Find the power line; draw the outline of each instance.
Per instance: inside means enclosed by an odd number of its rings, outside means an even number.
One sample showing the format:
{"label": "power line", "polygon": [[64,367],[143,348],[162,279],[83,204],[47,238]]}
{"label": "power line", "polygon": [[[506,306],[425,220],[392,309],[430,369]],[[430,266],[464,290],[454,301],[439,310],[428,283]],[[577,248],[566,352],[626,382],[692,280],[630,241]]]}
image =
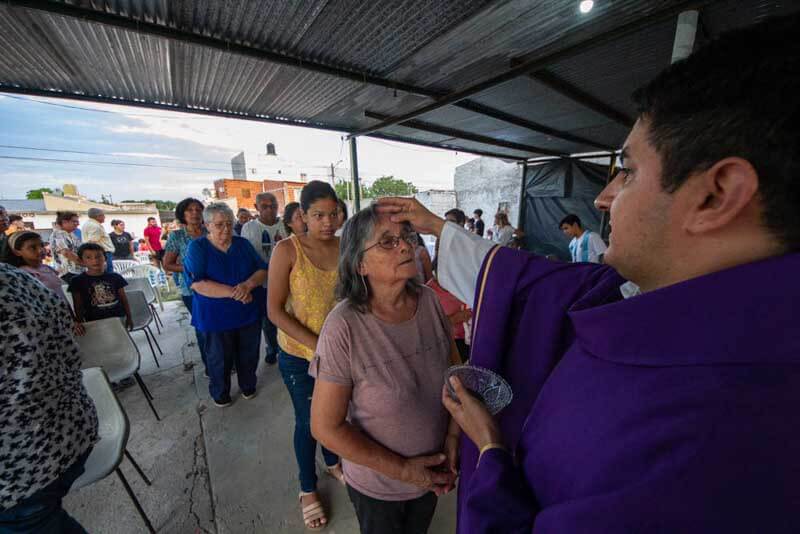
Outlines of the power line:
{"label": "power line", "polygon": [[217,173],[221,172],[220,169],[216,169],[195,167],[188,167],[161,165],[138,163],[99,161],[77,160],[49,158],[44,158],[17,156],[0,155],[0,159],[43,162],[60,163],[107,166],[119,166],[136,167],[157,168],[188,171],[204,171]]}
{"label": "power line", "polygon": [[[88,155],[93,155],[111,157],[147,158],[148,156],[134,154],[121,156],[120,154],[73,150],[61,149],[51,149],[38,147],[34,147],[14,145],[0,145],[1,149],[11,149],[48,152],[65,153]],[[230,165],[227,163],[209,160],[200,160],[180,158],[169,156],[166,159],[173,161],[183,161],[195,163],[212,163],[224,166],[224,170],[230,169]]]}

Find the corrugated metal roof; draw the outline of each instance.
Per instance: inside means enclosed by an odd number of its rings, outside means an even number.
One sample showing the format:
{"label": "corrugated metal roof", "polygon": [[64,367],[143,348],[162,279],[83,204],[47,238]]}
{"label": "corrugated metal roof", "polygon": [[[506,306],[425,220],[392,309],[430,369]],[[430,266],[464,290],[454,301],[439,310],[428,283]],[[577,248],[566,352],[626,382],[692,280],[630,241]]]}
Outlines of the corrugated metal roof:
{"label": "corrugated metal roof", "polygon": [[0,207],[5,208],[8,213],[43,211],[45,210],[45,204],[43,199],[0,199]]}
{"label": "corrugated metal roof", "polygon": [[[0,89],[75,96],[288,122],[349,131],[361,130],[378,122],[363,115],[366,110],[397,117],[433,102],[431,95],[447,94],[509,71],[513,61],[537,58],[685,3],[681,0],[618,0],[598,3],[589,15],[578,14],[577,1],[519,0],[243,0],[52,0],[7,0],[0,5]],[[597,145],[619,146],[628,128],[528,77],[520,77],[474,95],[471,101],[565,133],[559,136],[449,105],[420,117],[421,121],[565,154],[597,150]],[[628,94],[669,63],[675,24],[675,17],[547,65],[547,72],[619,111],[633,115]],[[800,3],[759,0],[720,0],[701,10],[704,24],[712,33],[800,9]],[[384,130],[385,137],[522,158],[539,154],[398,126]],[[396,83],[417,86],[412,92],[384,87]],[[379,87],[368,76],[385,78]],[[286,55],[285,60],[255,52]],[[585,142],[569,138],[569,133],[585,138]],[[309,61],[322,67],[308,71]]]}

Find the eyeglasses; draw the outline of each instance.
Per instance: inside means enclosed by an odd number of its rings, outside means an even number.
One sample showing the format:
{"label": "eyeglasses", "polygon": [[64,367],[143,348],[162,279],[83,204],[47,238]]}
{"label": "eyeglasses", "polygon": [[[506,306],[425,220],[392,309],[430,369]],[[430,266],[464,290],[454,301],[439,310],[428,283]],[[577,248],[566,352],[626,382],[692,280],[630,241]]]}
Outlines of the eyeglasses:
{"label": "eyeglasses", "polygon": [[378,242],[363,250],[363,254],[371,249],[379,246],[380,247],[385,250],[391,250],[396,249],[399,245],[401,240],[412,246],[416,246],[418,242],[418,238],[417,233],[411,232],[400,236],[389,235],[381,238]]}
{"label": "eyeglasses", "polygon": [[213,227],[218,229],[233,228],[233,225],[234,226],[232,222],[219,222],[215,223],[211,223],[210,226],[214,226]]}

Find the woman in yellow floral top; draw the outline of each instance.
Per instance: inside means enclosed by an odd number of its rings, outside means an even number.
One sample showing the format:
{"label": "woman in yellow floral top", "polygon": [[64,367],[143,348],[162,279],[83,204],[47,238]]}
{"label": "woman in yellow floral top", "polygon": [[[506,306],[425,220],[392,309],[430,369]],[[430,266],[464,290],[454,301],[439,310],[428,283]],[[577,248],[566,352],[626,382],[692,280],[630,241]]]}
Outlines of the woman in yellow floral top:
{"label": "woman in yellow floral top", "polygon": [[[310,410],[314,379],[308,374],[309,364],[315,353],[319,333],[325,320],[335,303],[334,291],[336,283],[339,252],[339,238],[335,236],[338,225],[338,207],[336,193],[329,184],[313,180],[303,188],[300,201],[303,219],[307,226],[305,235],[294,235],[277,243],[270,261],[268,288],[268,317],[278,327],[279,368],[292,400],[295,412],[294,448],[299,468],[301,506],[305,526],[315,531],[323,528],[328,521],[317,494],[317,478],[315,465],[316,443],[310,431]],[[342,473],[338,457],[323,447],[322,452],[330,474],[342,481]]]}

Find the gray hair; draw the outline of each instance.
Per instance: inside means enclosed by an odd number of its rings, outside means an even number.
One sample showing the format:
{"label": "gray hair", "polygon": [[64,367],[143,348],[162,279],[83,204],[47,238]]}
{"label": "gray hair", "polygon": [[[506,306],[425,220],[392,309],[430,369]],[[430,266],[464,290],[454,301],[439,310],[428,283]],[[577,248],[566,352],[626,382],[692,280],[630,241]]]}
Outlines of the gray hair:
{"label": "gray hair", "polygon": [[89,208],[87,214],[89,218],[94,219],[98,217],[99,216],[104,214],[104,210],[103,210],[99,208],[96,208],[92,207],[94,208]]}
{"label": "gray hair", "polygon": [[[336,300],[348,300],[359,312],[364,313],[369,312],[369,281],[359,273],[359,268],[362,261],[366,244],[373,235],[380,218],[377,208],[377,204],[373,204],[357,213],[344,224],[340,242],[340,254],[338,266],[338,279],[336,287]],[[406,281],[406,291],[416,294],[420,287],[419,281],[415,278]]]}
{"label": "gray hair", "polygon": [[208,225],[212,222],[215,215],[220,214],[224,215],[228,220],[233,221],[234,219],[234,215],[232,210],[226,203],[220,202],[212,202],[203,209],[203,219],[205,224]]}
{"label": "gray hair", "polygon": [[276,210],[278,202],[275,195],[269,192],[261,192],[255,196],[255,203],[257,204],[264,200],[268,199],[273,201],[276,205]]}

